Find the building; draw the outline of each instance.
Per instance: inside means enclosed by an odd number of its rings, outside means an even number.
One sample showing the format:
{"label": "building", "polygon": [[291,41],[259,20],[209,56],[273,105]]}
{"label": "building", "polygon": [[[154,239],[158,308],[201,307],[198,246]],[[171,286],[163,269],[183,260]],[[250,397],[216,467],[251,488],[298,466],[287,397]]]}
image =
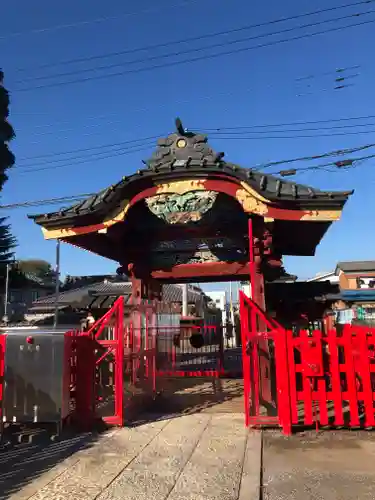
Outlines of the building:
{"label": "building", "polygon": [[[9,322],[19,322],[23,320],[28,309],[34,301],[49,295],[55,290],[55,284],[50,277],[44,279],[28,273],[16,273],[10,275],[8,290],[7,317]],[[2,291],[0,294],[0,317],[3,318],[5,311],[5,281],[2,287]]]}
{"label": "building", "polygon": [[339,262],[336,267],[335,274],[339,280],[341,290],[371,290],[375,288],[375,261],[349,261],[347,262]]}
{"label": "building", "polygon": [[224,325],[226,324],[229,319],[229,305],[227,299],[227,295],[226,291],[222,290],[221,291],[217,291],[207,292],[206,294],[211,300],[215,307],[221,311],[222,323]]}
{"label": "building", "polygon": [[325,300],[330,303],[334,313],[336,324],[344,324],[353,322],[358,324],[363,323],[372,325],[375,321],[375,261],[347,261],[343,262],[338,262],[334,272],[326,273],[321,273],[307,281],[312,282],[322,282],[324,281],[339,285],[337,292],[325,294]]}
{"label": "building", "polygon": [[339,278],[336,274],[334,270],[329,272],[321,272],[312,278],[308,279],[307,282],[320,282],[329,281],[330,283],[337,284],[339,283]]}
{"label": "building", "polygon": [[[96,318],[107,311],[119,296],[124,296],[126,305],[131,306],[132,283],[115,275],[105,276],[87,276],[86,281],[84,276],[76,277],[71,277],[59,295],[57,305],[59,313],[59,324],[77,325],[87,311],[93,311]],[[56,294],[51,294],[34,301],[24,318],[30,323],[37,324],[50,324],[53,320],[56,304]],[[182,301],[182,290],[179,285],[163,285],[162,292],[162,299],[175,314],[180,314]],[[188,305],[195,310],[196,314],[204,316],[208,309],[207,305],[208,299],[201,289],[197,287],[188,287]],[[81,286],[73,286],[77,283]]]}

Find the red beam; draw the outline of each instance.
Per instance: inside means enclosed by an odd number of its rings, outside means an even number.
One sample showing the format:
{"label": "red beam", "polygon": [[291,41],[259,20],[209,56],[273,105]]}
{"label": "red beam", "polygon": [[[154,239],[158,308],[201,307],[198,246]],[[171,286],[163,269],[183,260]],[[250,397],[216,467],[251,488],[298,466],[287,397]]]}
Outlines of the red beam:
{"label": "red beam", "polygon": [[190,264],[182,264],[174,266],[171,270],[154,270],[151,274],[153,278],[163,280],[182,280],[187,279],[216,278],[215,281],[220,281],[222,277],[232,276],[234,278],[248,276],[249,272],[248,264],[235,262],[231,263],[221,262],[212,262],[214,263]]}

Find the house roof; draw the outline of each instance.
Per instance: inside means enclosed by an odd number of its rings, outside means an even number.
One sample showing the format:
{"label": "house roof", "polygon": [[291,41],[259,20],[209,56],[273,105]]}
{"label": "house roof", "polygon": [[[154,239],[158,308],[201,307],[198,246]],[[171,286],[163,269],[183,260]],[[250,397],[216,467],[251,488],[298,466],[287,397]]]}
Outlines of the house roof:
{"label": "house roof", "polygon": [[335,274],[338,274],[340,270],[347,273],[350,273],[366,271],[375,271],[375,261],[347,261],[345,262],[338,262],[336,267]]}
{"label": "house roof", "polygon": [[326,280],[331,277],[336,276],[335,271],[332,271],[328,272],[323,272],[319,273],[315,276],[306,280],[307,282],[311,282],[322,281]]}
{"label": "house roof", "polygon": [[341,300],[347,302],[375,302],[375,288],[370,290],[344,290],[339,293],[335,294],[329,294],[326,296],[327,300]]}
{"label": "house roof", "polygon": [[[144,190],[164,182],[189,178],[206,179],[214,175],[221,176],[226,175],[241,183],[246,184],[261,195],[272,201],[306,210],[323,209],[341,210],[353,191],[327,192],[247,168],[243,168],[235,164],[223,160],[224,153],[216,153],[207,143],[207,137],[203,135],[184,131],[180,121],[176,119],[177,131],[162,139],[158,140],[156,149],[151,158],[144,162],[148,168],[139,169],[136,173],[122,178],[119,182],[72,206],[47,214],[29,215],[35,222],[47,229],[51,229],[67,227],[81,227],[98,223],[103,220],[104,216],[122,207],[137,194]],[[183,142],[184,146],[178,146]]]}
{"label": "house roof", "polygon": [[[87,285],[60,293],[58,304],[61,308],[69,306],[76,307],[100,307],[104,308],[110,306],[116,298],[122,295],[125,297],[126,304],[130,304],[131,291],[132,287],[131,282],[121,281],[106,281]],[[181,287],[177,285],[168,284],[162,286],[162,300],[169,303],[177,303],[182,302],[182,291]],[[55,295],[49,295],[34,302],[29,312],[40,310],[46,310],[55,308]],[[203,300],[204,294],[196,290],[188,289],[188,303],[197,303]]]}

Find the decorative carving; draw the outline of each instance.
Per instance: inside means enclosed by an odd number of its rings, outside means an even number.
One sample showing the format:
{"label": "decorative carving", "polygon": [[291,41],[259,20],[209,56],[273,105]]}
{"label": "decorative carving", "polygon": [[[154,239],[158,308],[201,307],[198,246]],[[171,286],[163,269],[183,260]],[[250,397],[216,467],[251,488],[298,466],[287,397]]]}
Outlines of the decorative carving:
{"label": "decorative carving", "polygon": [[162,194],[146,199],[146,203],[149,209],[153,214],[170,224],[184,224],[200,220],[204,214],[210,210],[215,203],[218,193],[210,191],[190,191],[183,194],[173,193],[175,194]]}
{"label": "decorative carving", "polygon": [[253,195],[248,193],[246,189],[239,189],[236,193],[236,198],[243,208],[245,212],[249,213],[253,213],[257,215],[264,216],[268,213],[268,206],[260,200],[256,199]]}
{"label": "decorative carving", "polygon": [[205,191],[205,186],[203,180],[192,179],[190,180],[179,181],[168,183],[164,183],[157,186],[157,193],[160,194],[168,193],[175,194],[184,194],[188,192],[195,191]]}
{"label": "decorative carving", "polygon": [[165,164],[187,165],[191,161],[196,162],[213,164],[220,163],[225,154],[221,152],[217,153],[207,144],[207,137],[203,135],[187,131],[183,127],[181,122],[178,118],[176,121],[176,132],[163,139],[159,139],[157,148],[150,159],[144,162],[151,169],[156,170],[160,165]]}
{"label": "decorative carving", "polygon": [[303,220],[316,221],[335,221],[340,219],[342,211],[340,210],[331,210],[333,211],[325,210],[314,210],[310,211],[306,211],[302,216],[300,220],[305,221]]}
{"label": "decorative carving", "polygon": [[248,251],[243,241],[234,241],[228,238],[221,238],[205,239],[198,238],[189,240],[167,241],[158,242],[151,250],[150,259],[154,268],[167,268],[182,264],[195,264],[213,262],[246,262],[248,258]]}

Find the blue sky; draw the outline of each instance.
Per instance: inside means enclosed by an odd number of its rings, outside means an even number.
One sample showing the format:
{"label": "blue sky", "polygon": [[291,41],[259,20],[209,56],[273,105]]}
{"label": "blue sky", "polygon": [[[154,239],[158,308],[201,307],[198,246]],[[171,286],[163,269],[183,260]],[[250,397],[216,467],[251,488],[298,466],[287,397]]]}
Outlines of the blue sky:
{"label": "blue sky", "polygon": [[[123,68],[91,73],[87,76],[139,68],[142,64],[126,66],[125,61],[264,33],[371,9],[371,5],[353,8],[220,38],[78,64],[74,66],[37,67],[75,58],[83,58],[227,30],[342,4],[344,0],[316,0],[313,4],[296,0],[259,2],[240,0],[160,1],[142,0],[129,6],[119,0],[66,1],[58,4],[45,0],[17,0],[8,5],[0,20],[0,63],[6,75],[6,86],[12,92],[11,121],[18,134],[12,148],[17,157],[17,163],[2,194],[1,204],[97,191],[138,168],[142,158],[148,158],[153,148],[97,161],[77,162],[77,153],[50,158],[66,158],[63,162],[47,163],[50,159],[34,157],[165,134],[173,130],[175,117],[180,115],[186,127],[212,128],[320,120],[375,114],[373,99],[374,64],[368,56],[375,37],[375,23],[319,36],[187,64],[67,85],[24,91],[19,89],[44,84],[42,80],[25,79],[112,63],[124,63]],[[331,228],[314,258],[286,258],[287,270],[303,278],[333,268],[338,260],[374,259],[373,219],[374,161],[369,161],[357,169],[334,173],[315,171],[299,174],[295,180],[327,190],[356,189],[355,194],[345,208],[342,220]],[[225,151],[227,158],[246,167],[263,162],[308,155],[375,142],[375,123],[356,135],[349,135],[287,139],[229,140],[214,138],[210,141],[216,149]],[[38,257],[54,261],[54,242],[44,242],[40,229],[26,218],[26,213],[50,212],[55,206],[6,211],[19,243],[16,255],[20,258]],[[114,271],[116,264],[63,244],[62,253],[62,270],[64,274],[95,274]],[[362,66],[348,73],[360,75],[352,80],[353,86],[340,91],[333,90],[333,73],[337,67]],[[307,28],[295,34],[314,32],[323,28]],[[205,52],[209,54],[234,48],[230,47]],[[308,75],[315,77],[299,82],[295,80]],[[92,23],[103,16],[109,19]]]}

